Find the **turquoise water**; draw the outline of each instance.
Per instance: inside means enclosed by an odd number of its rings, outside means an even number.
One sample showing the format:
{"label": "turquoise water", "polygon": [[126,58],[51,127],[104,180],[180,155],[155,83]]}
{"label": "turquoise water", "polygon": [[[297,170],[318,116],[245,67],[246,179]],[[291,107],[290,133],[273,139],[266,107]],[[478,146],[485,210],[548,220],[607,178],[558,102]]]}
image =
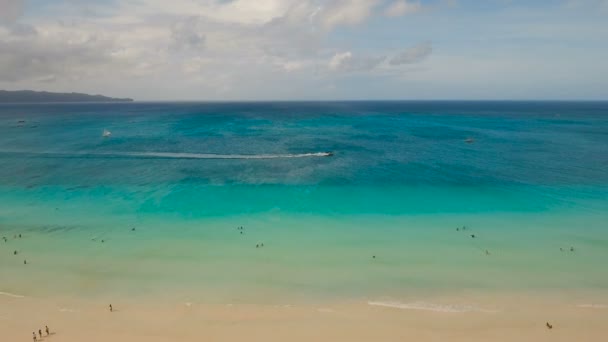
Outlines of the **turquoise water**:
{"label": "turquoise water", "polygon": [[[207,301],[251,302],[321,298],[401,297],[417,293],[456,293],[464,291],[608,290],[608,273],[603,271],[608,251],[608,103],[526,102],[338,102],[330,103],[172,103],[0,105],[0,234],[9,240],[0,242],[0,291],[35,296],[52,295],[175,295]],[[113,133],[109,138],[101,137],[105,128]]]}

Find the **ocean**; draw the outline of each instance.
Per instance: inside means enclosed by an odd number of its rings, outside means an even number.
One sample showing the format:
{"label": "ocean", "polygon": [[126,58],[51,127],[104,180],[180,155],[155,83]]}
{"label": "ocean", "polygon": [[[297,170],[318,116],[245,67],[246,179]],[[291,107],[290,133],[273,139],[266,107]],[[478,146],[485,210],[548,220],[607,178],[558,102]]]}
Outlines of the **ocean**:
{"label": "ocean", "polygon": [[0,292],[28,296],[171,296],[204,302],[237,303],[415,298],[440,294],[516,292],[604,291],[608,289],[608,158],[608,102],[493,102],[413,101],[407,102],[124,103],[108,104],[0,104],[0,235],[7,239],[0,242]]}

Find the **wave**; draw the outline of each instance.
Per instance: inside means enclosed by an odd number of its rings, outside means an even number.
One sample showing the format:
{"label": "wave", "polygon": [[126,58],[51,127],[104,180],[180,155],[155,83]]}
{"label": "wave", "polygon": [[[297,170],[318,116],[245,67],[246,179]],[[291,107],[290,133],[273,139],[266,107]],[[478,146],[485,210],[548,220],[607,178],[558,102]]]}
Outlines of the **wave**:
{"label": "wave", "polygon": [[578,304],[580,305],[576,305],[580,308],[584,308],[599,309],[608,309],[608,305],[602,304]]}
{"label": "wave", "polygon": [[386,307],[407,310],[418,310],[438,312],[445,313],[466,313],[473,312],[494,313],[498,311],[494,310],[489,310],[467,305],[449,305],[437,304],[422,302],[405,303],[395,302],[370,301],[367,305]]}
{"label": "wave", "polygon": [[14,298],[25,298],[25,296],[17,294],[10,293],[6,292],[0,292],[0,295],[9,297]]}
{"label": "wave", "polygon": [[317,152],[293,154],[213,154],[191,153],[155,152],[76,152],[72,153],[62,152],[36,152],[14,151],[0,151],[0,153],[13,154],[18,154],[22,156],[38,156],[42,157],[73,158],[93,158],[97,157],[116,158],[143,158],[166,159],[276,159],[299,158],[328,157],[333,156],[333,152]]}

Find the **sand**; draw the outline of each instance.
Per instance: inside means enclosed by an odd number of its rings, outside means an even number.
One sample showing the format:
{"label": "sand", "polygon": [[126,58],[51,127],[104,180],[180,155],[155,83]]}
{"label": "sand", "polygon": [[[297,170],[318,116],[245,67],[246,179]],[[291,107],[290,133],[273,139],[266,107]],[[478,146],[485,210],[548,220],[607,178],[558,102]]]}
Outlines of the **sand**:
{"label": "sand", "polygon": [[[124,298],[113,301],[114,313],[108,310],[109,299],[55,298],[34,298],[0,294],[0,341],[31,341],[31,333],[49,325],[53,334],[42,340],[67,342],[120,341],[143,342],[182,341],[426,341],[604,341],[608,333],[608,303],[594,294],[595,302],[584,296],[564,296],[556,293],[550,296],[521,295],[515,294],[472,297],[468,296],[433,298],[428,301],[407,302],[360,300],[306,304],[215,304],[176,302]],[[545,322],[550,322],[554,329],[548,329]]]}

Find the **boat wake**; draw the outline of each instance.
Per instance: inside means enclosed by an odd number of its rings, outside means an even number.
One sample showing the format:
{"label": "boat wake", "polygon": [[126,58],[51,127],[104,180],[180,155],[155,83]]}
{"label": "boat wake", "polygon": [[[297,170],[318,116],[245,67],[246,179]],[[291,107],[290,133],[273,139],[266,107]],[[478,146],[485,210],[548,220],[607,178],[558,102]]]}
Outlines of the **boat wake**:
{"label": "boat wake", "polygon": [[74,153],[56,152],[30,152],[2,151],[0,153],[9,154],[17,154],[21,156],[59,158],[136,158],[159,159],[278,159],[301,158],[329,157],[333,156],[333,152],[320,152],[293,154],[257,154],[253,155],[245,154],[212,154],[190,153],[154,152],[78,152]]}

